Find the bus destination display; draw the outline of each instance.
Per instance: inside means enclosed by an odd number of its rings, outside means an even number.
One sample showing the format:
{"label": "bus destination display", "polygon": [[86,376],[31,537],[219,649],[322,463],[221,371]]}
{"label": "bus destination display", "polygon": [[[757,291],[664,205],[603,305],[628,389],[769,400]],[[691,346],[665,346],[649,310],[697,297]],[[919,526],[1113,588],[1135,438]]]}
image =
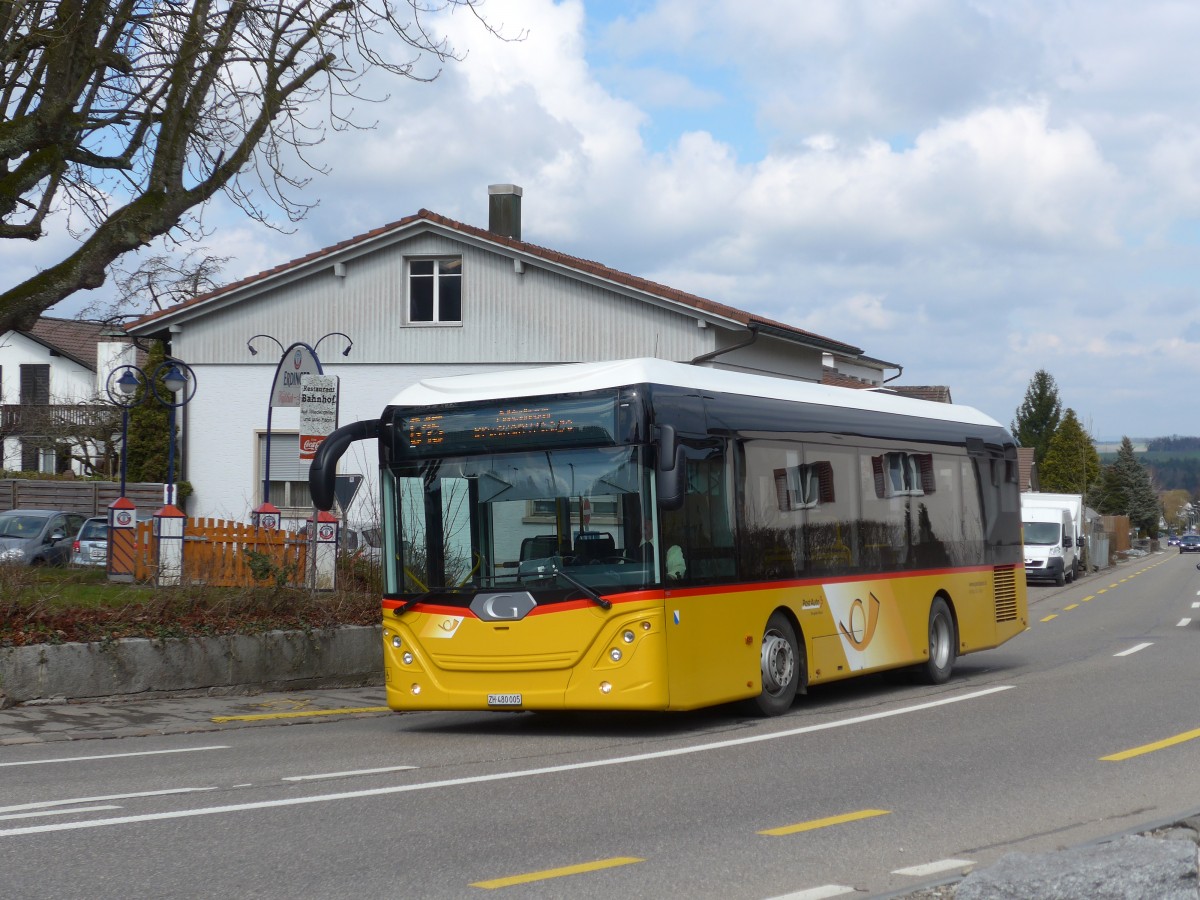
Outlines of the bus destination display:
{"label": "bus destination display", "polygon": [[609,444],[614,441],[615,397],[601,397],[521,404],[514,402],[491,407],[440,411],[435,413],[401,416],[398,420],[400,434],[406,451],[420,455],[495,450],[503,446],[534,447]]}

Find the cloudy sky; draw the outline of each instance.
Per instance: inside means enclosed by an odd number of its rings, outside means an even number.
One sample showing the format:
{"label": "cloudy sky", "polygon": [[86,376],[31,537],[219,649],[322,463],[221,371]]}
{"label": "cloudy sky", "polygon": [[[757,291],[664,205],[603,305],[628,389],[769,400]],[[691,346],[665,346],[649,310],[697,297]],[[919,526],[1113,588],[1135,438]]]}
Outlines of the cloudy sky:
{"label": "cloudy sky", "polygon": [[1186,387],[1200,361],[1200,53],[1200,5],[1190,0],[675,0],[488,0],[483,10],[494,25],[525,40],[499,42],[461,11],[437,23],[467,58],[447,65],[434,84],[393,83],[375,131],[331,136],[315,157],[333,170],[314,179],[305,197],[321,204],[291,235],[268,231],[217,203],[205,213],[213,252],[232,256],[225,275],[230,281],[426,208],[472,224],[487,226],[487,184],[510,182],[523,186],[523,238],[813,331],[903,366],[902,384],[948,384],[954,397],[1009,424],[1036,369],[1053,375],[1064,400],[1097,439],[1200,433],[1200,393]]}

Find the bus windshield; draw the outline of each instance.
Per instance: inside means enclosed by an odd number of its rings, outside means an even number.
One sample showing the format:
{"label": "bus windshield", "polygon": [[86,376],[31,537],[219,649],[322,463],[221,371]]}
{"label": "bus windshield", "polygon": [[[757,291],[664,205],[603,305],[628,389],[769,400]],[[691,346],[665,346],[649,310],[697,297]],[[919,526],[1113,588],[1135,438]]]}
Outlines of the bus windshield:
{"label": "bus windshield", "polygon": [[385,576],[388,595],[398,598],[426,597],[466,605],[477,590],[516,589],[538,593],[539,602],[580,598],[572,579],[597,592],[638,589],[658,583],[660,568],[653,549],[654,519],[649,473],[640,447],[527,451],[427,459],[393,466],[384,478],[385,515],[391,519]]}

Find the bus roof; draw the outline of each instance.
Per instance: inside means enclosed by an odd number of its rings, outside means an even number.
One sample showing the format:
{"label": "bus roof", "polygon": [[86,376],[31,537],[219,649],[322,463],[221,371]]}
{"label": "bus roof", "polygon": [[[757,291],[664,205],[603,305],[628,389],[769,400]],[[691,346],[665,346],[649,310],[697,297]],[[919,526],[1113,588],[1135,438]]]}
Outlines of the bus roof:
{"label": "bus roof", "polygon": [[904,397],[876,390],[839,387],[728,370],[710,368],[652,358],[637,358],[602,362],[567,364],[424,379],[401,390],[391,402],[393,407],[418,407],[578,393],[639,384],[677,386],[738,395],[771,398],[984,426],[1002,427],[999,422],[972,407]]}

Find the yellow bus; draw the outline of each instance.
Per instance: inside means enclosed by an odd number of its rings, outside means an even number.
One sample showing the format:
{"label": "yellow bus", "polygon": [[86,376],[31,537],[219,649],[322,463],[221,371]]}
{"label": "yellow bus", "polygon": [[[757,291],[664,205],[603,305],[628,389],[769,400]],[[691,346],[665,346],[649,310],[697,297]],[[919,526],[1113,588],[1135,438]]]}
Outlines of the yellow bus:
{"label": "yellow bus", "polygon": [[354,440],[378,439],[383,540],[383,637],[387,701],[394,710],[689,710],[737,700],[761,715],[780,715],[812,685],[905,666],[935,685],[949,679],[956,656],[995,647],[1027,628],[1027,614],[1015,442],[1000,424],[972,408],[652,359],[632,359],[429,379],[403,389],[379,418],[342,427],[325,441],[309,473],[315,505],[330,509],[337,460]]}

